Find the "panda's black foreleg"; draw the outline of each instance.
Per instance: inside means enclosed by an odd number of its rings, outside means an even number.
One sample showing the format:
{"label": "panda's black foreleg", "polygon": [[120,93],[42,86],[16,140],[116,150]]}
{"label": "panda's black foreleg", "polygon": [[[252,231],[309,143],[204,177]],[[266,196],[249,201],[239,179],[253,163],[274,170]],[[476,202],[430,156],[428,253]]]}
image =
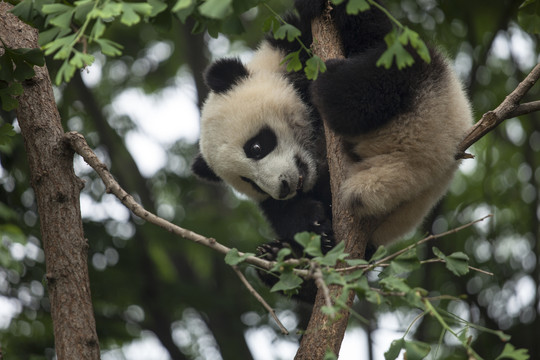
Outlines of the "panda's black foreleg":
{"label": "panda's black foreleg", "polygon": [[315,233],[321,236],[321,250],[325,253],[331,249],[334,245],[331,215],[331,209],[322,202],[308,196],[300,195],[292,199],[284,201],[280,200],[269,199],[261,203],[260,206],[268,221],[278,237],[282,241],[289,242],[294,249],[299,246],[294,240],[294,236],[298,233],[306,231]]}

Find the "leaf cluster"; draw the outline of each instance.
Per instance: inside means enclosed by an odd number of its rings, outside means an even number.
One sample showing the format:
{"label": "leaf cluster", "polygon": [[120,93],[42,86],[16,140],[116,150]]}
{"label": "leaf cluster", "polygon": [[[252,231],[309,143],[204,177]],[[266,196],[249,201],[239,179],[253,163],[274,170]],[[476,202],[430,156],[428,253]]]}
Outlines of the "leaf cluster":
{"label": "leaf cluster", "polygon": [[94,56],[88,53],[88,45],[96,45],[102,53],[109,56],[117,56],[121,54],[122,45],[108,39],[104,35],[106,28],[117,20],[128,27],[140,22],[143,18],[155,16],[166,9],[167,5],[163,2],[158,0],[150,0],[146,2],[126,2],[107,0],[81,0],[70,3],[47,0],[23,0],[12,9],[13,13],[28,22],[36,23],[38,18],[43,21],[42,30],[40,32],[39,43],[45,51],[45,55],[52,55],[53,59],[63,61],[54,81],[57,85],[64,81],[69,81],[76,70],[91,65],[94,60]]}
{"label": "leaf cluster", "polygon": [[[419,257],[416,244],[389,255],[384,247],[380,246],[370,260],[348,259],[343,241],[324,255],[321,250],[320,235],[304,232],[296,235],[295,240],[303,249],[304,260],[290,261],[291,250],[287,248],[280,250],[279,255],[271,271],[278,273],[279,280],[270,291],[279,291],[289,294],[294,294],[300,291],[305,278],[313,277],[313,269],[320,269],[325,286],[336,285],[343,287],[340,297],[332,299],[335,305],[322,307],[322,311],[331,317],[335,316],[344,308],[349,291],[354,291],[358,297],[378,306],[386,305],[394,309],[404,307],[421,313],[412,323],[427,315],[435,319],[441,327],[441,340],[445,333],[449,333],[456,338],[467,352],[477,359],[483,358],[472,349],[467,331],[472,328],[499,336],[504,342],[510,338],[499,331],[493,331],[469,322],[447,312],[438,305],[442,299],[459,300],[449,295],[430,296],[430,292],[426,289],[412,286],[407,278],[410,273],[421,268],[424,270],[428,263],[441,262],[445,264],[447,270],[456,276],[462,276],[470,272],[468,256],[460,251],[446,255],[436,247],[431,248],[436,258],[423,260]],[[406,339],[407,332],[402,338],[394,341],[385,355],[386,360],[395,360],[403,349],[407,353],[407,359],[422,359],[432,352],[432,344]],[[519,360],[528,358],[526,349],[505,348],[500,357]],[[238,251],[232,250],[225,259],[231,265],[236,265],[244,261],[249,254],[239,256]],[[352,313],[362,321],[367,321],[359,315]],[[376,276],[367,276],[374,272]]]}
{"label": "leaf cluster", "polygon": [[[35,65],[40,66],[44,66],[44,59],[43,54],[40,49],[30,49],[26,48],[10,49],[2,42],[4,53],[0,57],[0,101],[3,110],[8,111],[15,109],[18,105],[17,97],[23,93],[21,82],[32,78],[35,74],[33,67]],[[5,136],[9,134],[9,130],[4,125],[0,130],[0,145],[5,141]]]}

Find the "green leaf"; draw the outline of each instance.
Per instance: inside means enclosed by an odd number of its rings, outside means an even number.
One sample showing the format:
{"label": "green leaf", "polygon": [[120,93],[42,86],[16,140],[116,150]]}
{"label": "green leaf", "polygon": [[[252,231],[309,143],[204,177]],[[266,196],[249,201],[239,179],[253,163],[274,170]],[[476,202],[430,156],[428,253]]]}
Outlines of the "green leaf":
{"label": "green leaf", "polygon": [[312,80],[316,80],[318,78],[318,74],[321,72],[325,72],[326,70],[326,66],[323,60],[319,57],[315,55],[306,61],[306,65],[304,69],[306,75],[308,79]]}
{"label": "green leaf", "polygon": [[323,360],[337,360],[338,358],[336,354],[330,349],[326,349]]}
{"label": "green leaf", "polygon": [[504,359],[525,360],[529,359],[530,357],[527,349],[515,349],[515,347],[511,344],[507,343],[504,348],[502,352],[495,360]]}
{"label": "green leaf", "polygon": [[223,19],[232,14],[233,13],[232,0],[206,0],[203,4],[199,6],[199,12],[204,16],[214,19]]}
{"label": "green leaf", "polygon": [[432,249],[434,254],[440,259],[445,261],[446,268],[456,275],[459,276],[465,275],[469,272],[469,268],[468,264],[469,258],[467,255],[462,252],[457,252],[450,254],[452,255],[447,256],[441,252],[438,248],[434,247]]}
{"label": "green leaf", "polygon": [[282,24],[274,33],[274,38],[277,39],[285,39],[285,36],[289,42],[291,42],[295,40],[295,38],[300,36],[301,35],[301,31],[297,28],[294,26],[290,24]]}
{"label": "green leaf", "polygon": [[301,285],[303,281],[300,277],[296,275],[291,271],[280,275],[280,280],[271,288],[270,292],[283,291],[288,291],[296,289]]}
{"label": "green leaf", "polygon": [[5,51],[4,55],[0,56],[0,80],[2,80],[6,82],[10,82],[13,80],[14,72],[13,63],[9,51]]}
{"label": "green leaf", "polygon": [[18,102],[15,96],[21,95],[23,91],[22,84],[15,82],[6,87],[0,89],[0,101],[2,105],[2,109],[6,111],[10,111],[16,109],[18,106]]}
{"label": "green leaf", "polygon": [[419,268],[421,264],[418,258],[416,248],[414,248],[400,255],[391,261],[389,269],[390,273],[395,274],[400,274],[410,272],[414,270]]}
{"label": "green leaf", "polygon": [[369,260],[369,262],[372,262],[377,261],[383,258],[387,253],[387,251],[385,247],[381,245],[381,246],[378,247],[376,251]]}
{"label": "green leaf", "polygon": [[[173,11],[180,21],[185,24],[186,21],[189,16],[192,15],[197,5],[195,1],[191,1],[191,3],[188,7],[175,11]],[[200,27],[202,28],[201,32],[204,31],[204,26],[197,21],[194,26],[193,30],[191,31],[195,34],[196,29],[197,31],[196,26]]]}
{"label": "green leaf", "polygon": [[302,232],[295,235],[294,240],[298,243],[304,248],[304,252],[314,257],[322,257],[323,255],[321,249],[320,236],[312,233],[306,232]]}
{"label": "green leaf", "polygon": [[398,69],[402,69],[415,63],[412,56],[407,51],[403,46],[399,40],[395,29],[393,31],[385,36],[385,41],[387,45],[387,49],[381,56],[378,60],[376,64],[378,66],[384,66],[387,70],[391,67],[395,59]]}
{"label": "green leaf", "polygon": [[393,291],[407,292],[411,290],[411,288],[406,284],[405,279],[391,276],[383,279],[379,282],[382,286],[388,290]]}
{"label": "green leaf", "polygon": [[431,61],[429,50],[424,42],[420,37],[418,33],[412,30],[405,26],[403,30],[399,37],[400,42],[405,46],[410,43],[412,47],[416,50],[418,54],[426,63],[430,63]]}
{"label": "green leaf", "polygon": [[285,261],[285,258],[292,254],[292,250],[289,248],[285,248],[287,247],[280,249],[278,252],[276,260],[278,263],[281,262]]}
{"label": "green leaf", "polygon": [[520,7],[518,13],[518,21],[522,28],[527,32],[534,34],[540,34],[540,1],[536,0],[526,0]]}
{"label": "green leaf", "polygon": [[370,302],[374,304],[379,305],[381,304],[383,299],[381,295],[377,292],[372,290],[365,292],[365,299]]}
{"label": "green leaf", "polygon": [[402,338],[397,340],[392,341],[391,345],[389,349],[389,350],[384,353],[385,360],[393,360],[397,359],[401,351],[404,347],[406,341]]}
{"label": "green leaf", "polygon": [[286,70],[289,72],[294,71],[298,71],[302,69],[302,64],[300,60],[299,55],[300,51],[296,51],[296,52],[289,53],[283,60],[281,64],[282,64],[286,63]]}
{"label": "green leaf", "polygon": [[71,33],[71,29],[63,29],[55,27],[53,27],[45,31],[41,32],[40,31],[38,42],[39,45],[44,47],[46,45],[54,40],[54,39],[59,38],[65,37],[67,34]]}
{"label": "green leaf", "polygon": [[321,307],[321,311],[326,315],[330,317],[334,317],[338,314],[339,310],[339,308],[335,306],[326,306],[326,305]]}
{"label": "green leaf", "polygon": [[[74,13],[75,8],[69,7],[69,11],[67,11],[60,13],[59,12],[57,16],[52,17],[49,21],[50,24],[63,29],[70,29],[71,25],[71,21]],[[57,4],[52,4],[55,5]]]}
{"label": "green leaf", "polygon": [[334,271],[329,271],[331,272],[324,272],[324,282],[329,285],[331,284],[335,284],[339,285],[344,286],[347,284],[345,278],[341,274]]}
{"label": "green leaf", "polygon": [[195,2],[195,0],[178,0],[171,10],[172,12],[176,12],[181,10],[186,9],[192,6]]}
{"label": "green leaf", "polygon": [[346,263],[350,266],[367,265],[370,263],[366,260],[362,259],[345,259]]}
{"label": "green leaf", "polygon": [[[339,243],[326,254],[323,256],[318,256],[313,259],[318,262],[322,265],[329,266],[335,266],[338,260],[342,260],[346,258],[349,254],[344,252],[345,248],[344,242],[343,241]],[[320,253],[320,239],[319,242],[319,246],[318,250]]]}
{"label": "green leaf", "polygon": [[147,3],[130,3],[124,2],[122,9],[122,15],[120,21],[127,26],[131,26],[139,22],[141,18],[140,14],[141,15],[147,16],[151,14],[152,10],[152,6]]}
{"label": "green leaf", "polygon": [[121,49],[123,49],[122,45],[119,44],[113,41],[106,39],[95,39],[96,43],[100,46],[102,53],[109,56],[117,56],[122,54]]}
{"label": "green leaf", "polygon": [[54,3],[52,4],[46,4],[42,7],[42,11],[44,14],[48,14],[63,13],[72,12],[74,9],[74,7],[60,3]]}
{"label": "green leaf", "polygon": [[106,27],[102,19],[97,19],[94,23],[94,24],[90,33],[90,37],[91,41],[94,41],[99,38],[103,35],[106,29]]}
{"label": "green leaf", "polygon": [[21,48],[17,49],[11,50],[24,61],[30,64],[34,65],[43,66],[45,62],[44,58],[43,53],[40,48]]}
{"label": "green leaf", "polygon": [[110,19],[120,15],[122,13],[123,3],[110,2],[106,1],[103,7],[97,7],[93,8],[91,12],[88,15],[89,18],[95,18]]}
{"label": "green leaf", "polygon": [[32,19],[32,15],[34,8],[34,2],[29,0],[25,0],[20,2],[11,9],[10,12],[27,22],[30,22]]}
{"label": "green leaf", "polygon": [[265,32],[270,32],[275,33],[279,27],[280,25],[279,20],[274,16],[272,15],[265,19],[265,20],[263,24],[262,29]]}
{"label": "green leaf", "polygon": [[[10,142],[12,137],[16,135],[16,133],[12,125],[7,123],[0,126],[0,145],[4,145]],[[1,218],[7,219],[5,212],[0,211]],[[2,205],[4,205],[0,203],[0,210],[2,210],[1,204]]]}
{"label": "green leaf", "polygon": [[77,22],[82,23],[85,21],[88,15],[97,3],[93,0],[82,0],[74,2],[75,7],[74,18]]}
{"label": "green leaf", "polygon": [[80,52],[81,51],[75,51],[75,55],[70,59],[69,63],[74,66],[78,68],[83,68],[90,65],[94,62],[94,56]]}
{"label": "green leaf", "polygon": [[370,5],[369,4],[366,0],[348,0],[347,6],[346,7],[346,11],[347,13],[352,15],[356,15],[360,12],[362,12],[370,9]]}
{"label": "green leaf", "polygon": [[411,307],[416,308],[422,308],[423,303],[422,302],[422,295],[423,293],[427,293],[424,289],[418,288],[414,288],[416,289],[412,289],[406,293],[404,299]]}
{"label": "green leaf", "polygon": [[72,35],[60,38],[57,39],[50,43],[44,45],[43,48],[45,51],[45,55],[50,55],[56,52],[60,49],[63,48],[67,48],[71,51],[71,45],[74,41],[76,37],[76,34],[72,34]]}
{"label": "green leaf", "polygon": [[55,78],[55,83],[56,85],[60,85],[63,81],[68,82],[70,81],[74,74],[76,70],[77,69],[66,60],[59,69]]}
{"label": "green leaf", "polygon": [[420,360],[425,358],[429,353],[431,349],[429,344],[417,341],[405,341],[406,359],[409,360]]}
{"label": "green leaf", "polygon": [[167,4],[164,2],[160,0],[147,0],[149,5],[151,5],[152,9],[151,14],[150,12],[150,17],[154,17],[167,9]]}
{"label": "green leaf", "polygon": [[252,253],[245,253],[241,256],[240,257],[239,251],[235,248],[233,248],[226,254],[225,259],[226,264],[233,266],[233,265],[237,265],[240,263],[244,262],[246,258],[250,256],[254,256],[254,254]]}
{"label": "green leaf", "polygon": [[17,62],[16,65],[14,72],[14,78],[18,81],[23,81],[26,79],[31,79],[35,74],[34,69],[33,71],[33,66],[21,61],[22,62]]}

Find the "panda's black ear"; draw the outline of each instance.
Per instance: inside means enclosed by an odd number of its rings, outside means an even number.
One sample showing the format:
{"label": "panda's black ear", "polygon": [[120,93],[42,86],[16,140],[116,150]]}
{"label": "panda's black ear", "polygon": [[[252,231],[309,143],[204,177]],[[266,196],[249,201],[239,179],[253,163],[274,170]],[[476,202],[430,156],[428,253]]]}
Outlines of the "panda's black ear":
{"label": "panda's black ear", "polygon": [[220,182],[223,180],[214,173],[214,172],[209,166],[200,153],[195,157],[191,167],[194,174],[203,179],[214,182]]}
{"label": "panda's black ear", "polygon": [[215,61],[206,71],[204,77],[206,83],[211,90],[217,93],[223,93],[229,90],[242,79],[249,76],[248,70],[238,58],[226,58]]}

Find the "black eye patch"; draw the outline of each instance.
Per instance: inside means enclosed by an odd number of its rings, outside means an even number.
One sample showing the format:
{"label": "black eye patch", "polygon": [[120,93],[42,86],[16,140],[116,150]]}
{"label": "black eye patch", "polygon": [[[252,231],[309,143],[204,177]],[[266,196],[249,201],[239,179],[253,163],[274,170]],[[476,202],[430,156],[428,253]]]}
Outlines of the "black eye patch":
{"label": "black eye patch", "polygon": [[265,127],[258,132],[254,137],[247,141],[243,148],[244,151],[247,157],[251,159],[259,160],[263,158],[269,154],[277,145],[277,138],[274,131],[267,127]]}

